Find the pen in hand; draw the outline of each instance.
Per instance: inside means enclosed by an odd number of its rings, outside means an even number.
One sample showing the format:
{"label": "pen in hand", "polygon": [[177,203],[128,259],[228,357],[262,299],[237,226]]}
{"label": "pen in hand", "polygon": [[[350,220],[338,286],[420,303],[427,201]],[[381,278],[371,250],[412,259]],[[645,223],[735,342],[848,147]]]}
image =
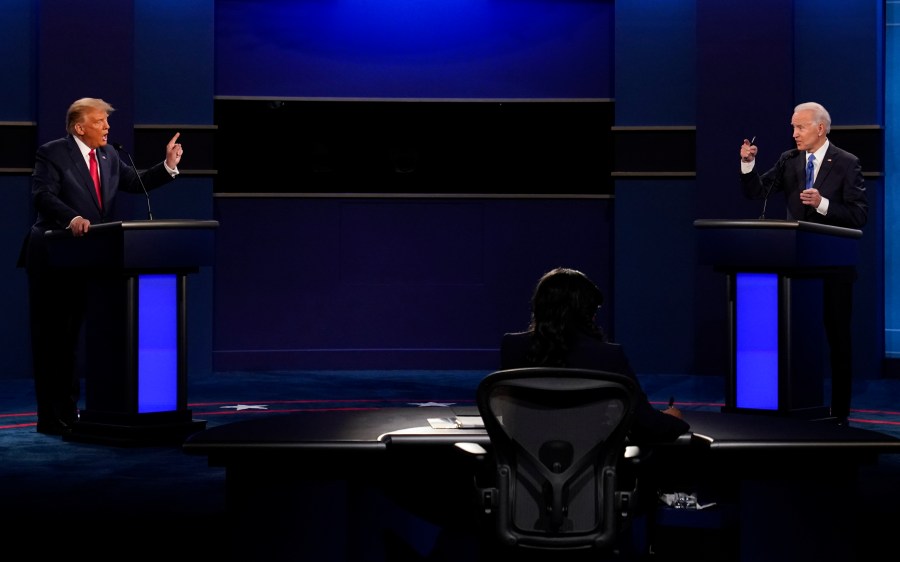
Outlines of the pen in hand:
{"label": "pen in hand", "polygon": [[749,164],[753,162],[755,158],[756,147],[755,146],[756,134],[748,141],[745,136],[740,152],[741,160],[744,163]]}
{"label": "pen in hand", "polygon": [[668,404],[668,408],[672,408],[674,406],[674,402],[675,402],[674,396],[670,396]]}

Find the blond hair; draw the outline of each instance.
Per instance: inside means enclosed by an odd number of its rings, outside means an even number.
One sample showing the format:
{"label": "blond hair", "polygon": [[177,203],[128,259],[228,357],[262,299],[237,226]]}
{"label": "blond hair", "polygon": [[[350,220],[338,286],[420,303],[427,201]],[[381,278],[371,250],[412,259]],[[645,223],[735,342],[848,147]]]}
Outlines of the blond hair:
{"label": "blond hair", "polygon": [[67,111],[66,120],[66,131],[70,134],[74,134],[74,128],[76,124],[83,122],[87,113],[91,110],[99,110],[104,111],[109,114],[116,110],[107,102],[98,98],[82,98],[72,103]]}

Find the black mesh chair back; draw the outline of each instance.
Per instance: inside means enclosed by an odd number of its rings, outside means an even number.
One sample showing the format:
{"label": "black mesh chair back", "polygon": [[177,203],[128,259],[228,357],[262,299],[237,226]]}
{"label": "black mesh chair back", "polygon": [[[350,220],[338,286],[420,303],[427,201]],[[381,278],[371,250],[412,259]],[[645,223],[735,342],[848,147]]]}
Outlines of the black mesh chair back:
{"label": "black mesh chair back", "polygon": [[483,498],[490,498],[486,509],[494,519],[495,529],[501,544],[513,547],[561,550],[588,549],[607,551],[614,548],[622,522],[623,504],[628,492],[617,489],[617,470],[626,446],[626,437],[634,415],[635,380],[623,375],[593,370],[550,368],[522,368],[494,372],[481,381],[477,390],[477,405],[490,439],[496,468],[494,487],[481,490]]}

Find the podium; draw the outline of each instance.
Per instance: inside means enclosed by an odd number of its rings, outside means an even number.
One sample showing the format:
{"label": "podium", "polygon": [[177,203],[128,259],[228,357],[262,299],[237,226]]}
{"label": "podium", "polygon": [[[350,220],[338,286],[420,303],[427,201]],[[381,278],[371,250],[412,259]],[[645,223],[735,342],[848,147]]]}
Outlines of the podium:
{"label": "podium", "polygon": [[813,419],[829,417],[829,405],[823,400],[824,362],[812,354],[810,342],[818,339],[821,343],[813,347],[827,350],[821,316],[822,299],[807,299],[811,282],[820,290],[822,280],[831,276],[853,276],[858,258],[858,241],[863,233],[859,230],[799,221],[771,220],[729,220],[701,219],[694,222],[698,235],[698,260],[701,265],[710,265],[727,276],[727,304],[730,359],[724,411],[766,413]]}
{"label": "podium", "polygon": [[182,440],[188,435],[204,428],[206,422],[194,420],[187,406],[187,358],[186,299],[187,275],[198,272],[200,266],[211,265],[214,255],[214,234],[219,222],[211,220],[153,220],[116,222],[93,225],[84,237],[74,237],[67,231],[48,231],[45,236],[51,267],[67,269],[88,279],[87,312],[85,320],[83,356],[85,406],[67,439],[125,444],[149,444]]}

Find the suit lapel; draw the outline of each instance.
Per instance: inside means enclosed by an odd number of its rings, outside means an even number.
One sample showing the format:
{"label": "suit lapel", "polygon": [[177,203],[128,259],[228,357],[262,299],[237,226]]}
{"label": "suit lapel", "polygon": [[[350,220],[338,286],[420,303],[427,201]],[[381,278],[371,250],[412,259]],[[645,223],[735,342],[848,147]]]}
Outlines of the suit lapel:
{"label": "suit lapel", "polygon": [[829,147],[824,156],[824,158],[820,165],[819,171],[813,186],[817,190],[822,191],[821,187],[827,180],[827,178],[834,166],[834,160],[837,153],[833,144],[829,144]]}
{"label": "suit lapel", "polygon": [[[805,175],[806,175],[806,152],[800,152],[797,157],[794,158],[795,162],[794,164],[795,176],[797,180],[800,191],[803,189]],[[792,190],[795,188],[791,185],[790,189]]]}
{"label": "suit lapel", "polygon": [[94,192],[94,180],[91,179],[91,172],[88,168],[80,149],[78,148],[78,144],[73,137],[69,137],[69,155],[72,159],[72,163],[78,171],[78,175],[81,179],[81,184],[87,192],[88,196],[93,198],[95,205],[97,202],[97,196]]}
{"label": "suit lapel", "polygon": [[[73,161],[76,170],[79,170],[79,175],[82,179],[82,184],[93,201],[99,208],[99,202],[94,188],[94,184],[87,165],[77,143],[71,136],[69,141],[70,149],[70,155]],[[101,190],[106,183],[102,175],[105,173],[103,164],[100,164],[101,176]],[[100,159],[98,155],[98,163]]]}

